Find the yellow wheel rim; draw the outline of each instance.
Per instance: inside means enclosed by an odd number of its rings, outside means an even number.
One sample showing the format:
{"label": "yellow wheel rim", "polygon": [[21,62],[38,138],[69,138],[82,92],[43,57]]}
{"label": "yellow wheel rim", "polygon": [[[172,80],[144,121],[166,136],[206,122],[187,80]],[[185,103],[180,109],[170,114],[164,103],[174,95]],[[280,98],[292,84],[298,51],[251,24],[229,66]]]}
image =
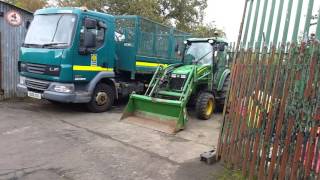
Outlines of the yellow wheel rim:
{"label": "yellow wheel rim", "polygon": [[215,104],[213,100],[211,99],[210,99],[207,104],[206,113],[207,116],[210,116],[215,108]]}

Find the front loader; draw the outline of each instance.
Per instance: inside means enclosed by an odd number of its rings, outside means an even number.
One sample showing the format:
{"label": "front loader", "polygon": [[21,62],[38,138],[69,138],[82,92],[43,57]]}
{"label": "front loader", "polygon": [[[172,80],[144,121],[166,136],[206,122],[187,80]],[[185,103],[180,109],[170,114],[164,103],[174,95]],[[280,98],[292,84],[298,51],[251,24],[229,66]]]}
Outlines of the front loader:
{"label": "front loader", "polygon": [[205,38],[197,39],[193,38],[185,41],[185,48],[181,63],[171,65],[166,67],[160,65],[157,69],[144,95],[132,94],[121,119],[131,123],[146,127],[163,132],[171,134],[183,129],[188,121],[187,105],[195,108],[198,119],[206,120],[210,118],[218,105],[223,106],[230,80],[230,71],[228,67],[227,56],[225,49],[227,44],[222,38]]}

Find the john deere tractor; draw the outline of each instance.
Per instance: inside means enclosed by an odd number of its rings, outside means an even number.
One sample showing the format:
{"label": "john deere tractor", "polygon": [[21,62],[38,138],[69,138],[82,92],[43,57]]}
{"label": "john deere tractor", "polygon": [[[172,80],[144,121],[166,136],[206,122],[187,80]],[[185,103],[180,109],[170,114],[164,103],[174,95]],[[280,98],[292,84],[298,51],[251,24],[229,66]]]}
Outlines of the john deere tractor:
{"label": "john deere tractor", "polygon": [[223,107],[230,80],[230,71],[227,60],[228,56],[225,50],[227,44],[223,38],[193,38],[186,41],[181,63],[168,66],[159,66],[156,71],[144,95],[132,94],[123,115],[121,119],[136,124],[160,131],[172,134],[184,128],[188,120],[187,110],[187,106],[194,107],[197,117],[202,120],[206,120],[210,118],[218,106]]}

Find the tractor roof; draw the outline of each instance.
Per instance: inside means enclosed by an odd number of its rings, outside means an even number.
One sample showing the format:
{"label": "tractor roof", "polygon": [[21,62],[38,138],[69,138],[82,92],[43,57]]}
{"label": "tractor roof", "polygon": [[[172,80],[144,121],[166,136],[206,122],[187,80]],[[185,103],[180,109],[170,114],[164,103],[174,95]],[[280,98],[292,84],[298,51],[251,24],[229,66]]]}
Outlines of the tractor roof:
{"label": "tractor roof", "polygon": [[210,40],[213,40],[218,43],[227,43],[226,39],[225,38],[217,37],[212,37],[208,38],[189,38],[188,41],[193,42],[206,42]]}

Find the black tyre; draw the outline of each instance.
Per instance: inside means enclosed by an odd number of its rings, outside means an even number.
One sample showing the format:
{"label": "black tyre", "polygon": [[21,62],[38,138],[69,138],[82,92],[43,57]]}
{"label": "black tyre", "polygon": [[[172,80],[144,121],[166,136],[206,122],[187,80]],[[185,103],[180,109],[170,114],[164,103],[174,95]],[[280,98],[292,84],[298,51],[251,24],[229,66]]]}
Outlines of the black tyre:
{"label": "black tyre", "polygon": [[106,84],[102,83],[99,83],[95,88],[95,89],[90,102],[86,104],[86,105],[89,110],[90,111],[96,113],[104,112],[110,109],[112,106],[114,102],[115,93],[114,89],[110,86]]}
{"label": "black tyre", "polygon": [[221,96],[223,100],[222,102],[224,103],[224,101],[227,96],[227,95],[230,85],[231,82],[230,75],[228,75],[225,80],[223,86],[223,87],[221,91]]}
{"label": "black tyre", "polygon": [[228,94],[228,89],[229,91],[231,81],[230,76],[231,75],[228,75],[225,80],[223,86],[223,87],[219,94],[220,94],[220,96],[218,104],[218,111],[221,111],[222,112],[224,108],[224,106],[225,100]]}
{"label": "black tyre", "polygon": [[210,119],[212,115],[215,111],[215,108],[216,104],[214,96],[210,93],[206,92],[200,92],[196,102],[196,114],[198,118],[202,120],[206,120]]}

